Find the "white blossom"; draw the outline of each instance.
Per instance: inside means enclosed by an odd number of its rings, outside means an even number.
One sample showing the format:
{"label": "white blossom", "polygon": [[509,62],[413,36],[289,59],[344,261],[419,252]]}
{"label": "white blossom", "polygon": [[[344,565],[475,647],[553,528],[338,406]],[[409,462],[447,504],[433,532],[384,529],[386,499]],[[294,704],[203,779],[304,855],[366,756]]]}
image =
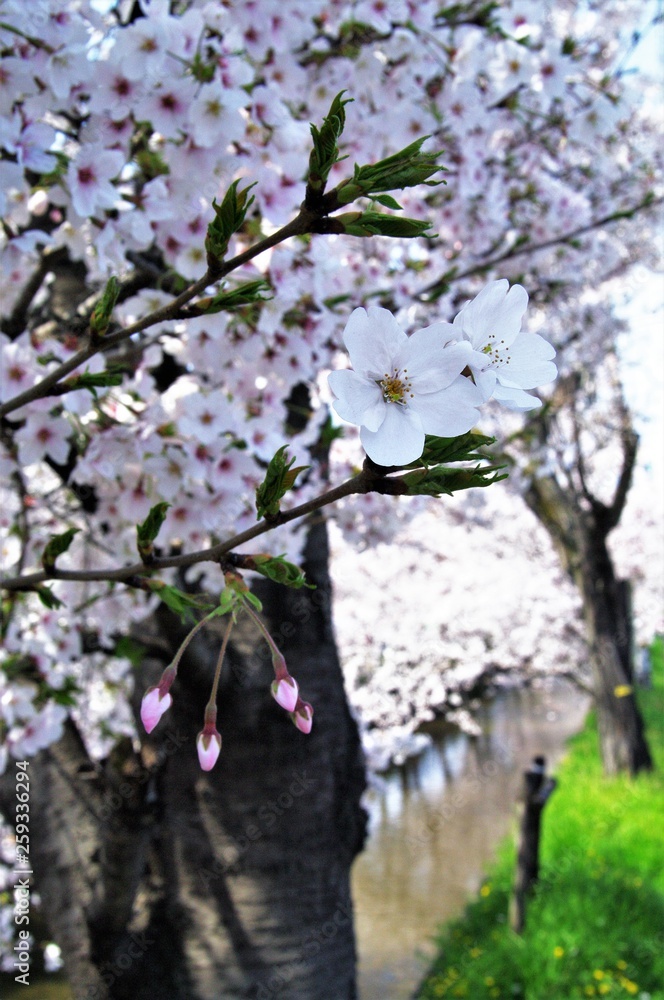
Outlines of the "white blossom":
{"label": "white blossom", "polygon": [[354,370],[332,372],[327,379],[335,397],[334,408],[342,418],[361,427],[360,438],[365,451],[373,461],[382,466],[405,465],[419,458],[423,451],[426,434],[451,438],[469,431],[477,419],[481,395],[471,381],[460,374],[468,363],[471,352],[468,344],[454,342],[451,324],[439,323],[416,332],[408,337],[388,310],[370,306],[368,312],[360,307],[352,313],[344,333],[344,339]]}

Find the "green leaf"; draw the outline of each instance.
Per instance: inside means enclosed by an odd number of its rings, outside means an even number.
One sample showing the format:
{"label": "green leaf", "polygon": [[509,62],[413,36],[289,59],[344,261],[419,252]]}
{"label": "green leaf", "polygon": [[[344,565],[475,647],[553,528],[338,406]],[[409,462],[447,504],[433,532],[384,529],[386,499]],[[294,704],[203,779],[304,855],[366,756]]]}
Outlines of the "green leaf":
{"label": "green leaf", "polygon": [[262,603],[258,597],[249,590],[244,594],[244,600],[248,602],[258,611],[262,611]]}
{"label": "green leaf", "polygon": [[353,100],[342,98],[345,91],[341,91],[335,97],[320,129],[311,123],[310,128],[313,141],[313,147],[310,157],[307,178],[307,200],[322,195],[330,172],[335,163],[340,162],[338,140],[342,133],[345,125],[345,105]]}
{"label": "green leaf", "polygon": [[49,609],[56,609],[63,606],[63,602],[58,598],[55,595],[49,587],[41,584],[36,590],[37,595],[44,606]]}
{"label": "green leaf", "polygon": [[507,478],[507,473],[499,473],[505,466],[478,466],[474,468],[456,469],[439,466],[427,469],[421,469],[408,473],[399,479],[408,486],[406,495],[426,495],[430,496],[451,495],[462,490],[478,487],[485,487]]}
{"label": "green leaf", "polygon": [[214,78],[215,73],[217,69],[217,62],[213,59],[211,60],[204,58],[200,52],[196,52],[190,64],[190,70],[191,74],[198,82],[205,83],[211,82]]}
{"label": "green leaf", "polygon": [[76,696],[81,693],[81,689],[72,678],[66,678],[63,687],[55,688],[47,685],[46,691],[51,700],[57,704],[67,707],[72,707],[76,705],[78,700]]}
{"label": "green leaf", "polygon": [[74,537],[81,530],[77,528],[70,528],[59,534],[51,536],[45,547],[42,557],[42,566],[47,572],[53,570],[58,557],[69,549]]}
{"label": "green leaf", "polygon": [[253,569],[268,578],[278,583],[298,589],[304,587],[315,589],[315,585],[309,584],[300,568],[286,560],[284,556],[273,557],[268,555],[259,554],[251,557],[246,563],[247,568]]}
{"label": "green leaf", "polygon": [[408,467],[430,466],[443,463],[473,461],[487,457],[478,452],[479,448],[490,446],[495,443],[495,438],[472,432],[452,438],[444,438],[432,436],[426,436],[423,454],[416,462],[411,463]]}
{"label": "green leaf", "polygon": [[95,336],[103,336],[106,332],[110,323],[110,319],[118,297],[120,289],[120,285],[116,277],[110,276],[100,300],[96,305],[90,318],[90,329]]}
{"label": "green leaf", "polygon": [[211,612],[210,617],[222,616],[230,612],[234,614],[236,609],[240,608],[245,600],[258,610],[262,611],[262,603],[256,595],[252,594],[247,585],[241,577],[233,571],[225,575],[226,585],[220,596],[218,606]]}
{"label": "green leaf", "polygon": [[190,595],[157,579],[147,581],[147,589],[156,594],[165,604],[185,621],[192,619],[194,611],[208,611],[210,606],[208,598],[202,595]]}
{"label": "green leaf", "polygon": [[241,602],[241,598],[236,591],[227,586],[221,593],[218,605],[209,614],[209,618],[219,617],[233,611]]}
{"label": "green leaf", "polygon": [[255,186],[255,182],[243,189],[238,190],[239,179],[231,184],[220,206],[213,198],[212,205],[215,212],[215,217],[209,224],[205,241],[205,245],[209,264],[219,264],[225,256],[228,249],[228,245],[232,235],[240,229],[243,224],[248,210],[254,200],[253,196],[249,197],[249,191]]}
{"label": "green leaf", "polygon": [[278,450],[269,463],[263,483],[256,488],[257,521],[263,518],[275,518],[279,512],[281,500],[287,492],[293,488],[297,475],[310,466],[292,468],[295,458],[287,462],[286,455],[287,446],[285,445]]}
{"label": "green leaf", "polygon": [[64,380],[62,384],[63,390],[66,392],[82,389],[86,389],[90,390],[95,398],[97,397],[96,388],[102,387],[102,388],[121,385],[124,376],[122,371],[112,369],[104,372],[94,373],[87,371]]}
{"label": "green leaf", "polygon": [[374,200],[385,207],[395,210],[402,210],[402,207],[391,195],[385,194],[381,195],[377,195]]}
{"label": "green leaf", "polygon": [[138,551],[143,561],[148,561],[151,557],[153,553],[153,543],[157,536],[166,517],[171,504],[166,502],[159,502],[151,508],[145,520],[141,524],[137,525],[137,545]]}
{"label": "green leaf", "polygon": [[361,213],[347,213],[330,218],[330,222],[340,224],[342,228],[334,230],[351,235],[362,237],[381,235],[396,238],[412,238],[422,236],[427,236],[431,238],[435,235],[427,232],[431,227],[431,223],[424,220],[417,220],[406,217],[398,217],[370,211]]}
{"label": "green leaf", "polygon": [[397,190],[422,184],[434,186],[443,182],[431,179],[433,175],[447,168],[436,162],[441,152],[422,152],[421,147],[429,136],[424,136],[393,155],[374,164],[362,166],[355,165],[353,177],[341,183],[336,189],[338,205],[348,204],[360,197],[367,197],[384,191]]}
{"label": "green leaf", "polygon": [[[213,314],[222,311],[231,311],[252,303],[266,301],[272,298],[272,289],[268,281],[264,279],[257,279],[228,290],[220,290],[216,295],[203,299],[198,300],[185,310],[187,314],[192,316]],[[264,292],[270,293],[264,296]]]}
{"label": "green leaf", "polygon": [[133,667],[138,668],[147,653],[146,647],[129,636],[123,635],[117,641],[113,650],[113,656],[130,660]]}

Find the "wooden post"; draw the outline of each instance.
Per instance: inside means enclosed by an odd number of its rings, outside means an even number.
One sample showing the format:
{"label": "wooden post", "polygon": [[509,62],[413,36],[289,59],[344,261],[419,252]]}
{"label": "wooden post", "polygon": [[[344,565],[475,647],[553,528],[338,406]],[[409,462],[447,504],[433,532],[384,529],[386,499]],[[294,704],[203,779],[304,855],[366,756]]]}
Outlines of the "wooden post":
{"label": "wooden post", "polygon": [[534,758],[528,771],[524,772],[525,785],[523,813],[520,833],[516,873],[514,890],[510,906],[510,925],[515,932],[521,934],[525,925],[527,899],[539,876],[539,848],[541,817],[542,811],[557,783],[555,778],[546,777],[546,762],[544,757],[539,755]]}

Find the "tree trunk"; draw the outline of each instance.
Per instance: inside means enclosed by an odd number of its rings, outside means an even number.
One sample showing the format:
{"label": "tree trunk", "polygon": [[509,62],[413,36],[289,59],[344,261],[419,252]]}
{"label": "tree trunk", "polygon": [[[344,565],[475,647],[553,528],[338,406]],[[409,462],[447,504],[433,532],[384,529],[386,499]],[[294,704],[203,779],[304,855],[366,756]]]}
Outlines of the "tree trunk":
{"label": "tree trunk", "polygon": [[589,530],[585,534],[579,575],[590,648],[590,658],[602,761],[605,773],[611,775],[625,770],[632,774],[652,768],[653,762],[645,737],[642,717],[635,699],[631,624],[625,619],[628,607],[625,597],[625,582],[616,580],[610,555],[604,537],[600,532]]}
{"label": "tree trunk", "polygon": [[610,509],[598,503],[586,503],[571,490],[566,490],[552,477],[545,477],[533,481],[526,495],[527,503],[547,529],[557,549],[564,567],[579,589],[586,624],[602,761],[605,773],[609,775],[624,771],[634,775],[640,770],[653,768],[652,759],[645,736],[643,722],[633,690],[633,659],[631,613],[628,582],[617,580],[607,543],[607,535],[616,522]]}
{"label": "tree trunk", "polygon": [[[173,688],[174,704],[137,756],[127,740],[108,761],[103,774],[89,781],[90,769],[73,763],[66,778],[54,782],[53,760],[63,752],[60,745],[39,755],[32,766],[40,788],[32,821],[42,832],[34,847],[36,889],[49,885],[45,910],[53,939],[60,944],[76,1000],[241,1000],[313,1000],[356,1000],[356,961],[349,879],[351,863],[364,844],[365,814],[359,803],[366,779],[357,727],[349,712],[331,626],[326,530],[322,521],[310,531],[304,569],[318,590],[292,591],[263,580],[256,586],[272,633],[315,716],[311,735],[301,734],[268,693],[272,672],[270,654],[246,615],[239,617],[220,684],[217,726],[223,737],[222,755],[211,773],[200,771],[195,746],[222,636],[205,628],[190,645]],[[137,682],[136,708],[146,685],[155,682],[181,638],[182,626],[162,608],[140,637],[155,647],[167,637],[168,656],[145,659]],[[68,788],[72,803],[62,808],[62,787]]]}

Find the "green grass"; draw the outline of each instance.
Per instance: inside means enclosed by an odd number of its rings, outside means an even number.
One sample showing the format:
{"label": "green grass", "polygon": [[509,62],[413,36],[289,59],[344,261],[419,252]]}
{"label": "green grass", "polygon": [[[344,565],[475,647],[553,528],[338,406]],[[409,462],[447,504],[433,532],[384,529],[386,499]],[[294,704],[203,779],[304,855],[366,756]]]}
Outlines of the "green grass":
{"label": "green grass", "polygon": [[655,771],[632,780],[622,777],[608,779],[602,774],[594,716],[590,714],[585,729],[569,743],[569,753],[557,772],[559,783],[544,812],[541,851],[541,880],[528,908],[526,930],[520,938],[508,928],[507,912],[515,861],[515,843],[505,843],[477,898],[469,905],[463,917],[443,929],[438,940],[439,954],[418,994],[419,1000],[462,997],[471,1000],[575,1000],[579,998],[635,998],[639,1000],[664,1000],[664,642],[659,638],[653,645],[653,688],[638,692],[650,747],[655,759]]}

